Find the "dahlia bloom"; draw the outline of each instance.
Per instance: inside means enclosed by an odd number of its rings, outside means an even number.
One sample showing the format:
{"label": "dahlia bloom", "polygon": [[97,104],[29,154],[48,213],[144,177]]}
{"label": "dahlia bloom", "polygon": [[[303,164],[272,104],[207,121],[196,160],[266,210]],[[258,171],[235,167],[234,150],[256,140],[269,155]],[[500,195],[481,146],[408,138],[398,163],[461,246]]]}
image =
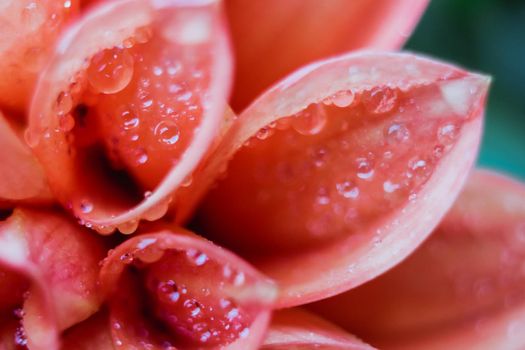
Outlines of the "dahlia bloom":
{"label": "dahlia bloom", "polygon": [[0,282],[9,288],[0,289],[1,347],[8,349],[281,349],[464,348],[523,348],[523,248],[525,187],[509,178],[479,170],[469,175],[478,151],[490,78],[430,58],[395,51],[405,42],[426,5],[426,1],[304,0],[277,1],[203,0],[20,0],[0,5],[1,24],[0,71],[5,78],[0,85],[0,161]]}

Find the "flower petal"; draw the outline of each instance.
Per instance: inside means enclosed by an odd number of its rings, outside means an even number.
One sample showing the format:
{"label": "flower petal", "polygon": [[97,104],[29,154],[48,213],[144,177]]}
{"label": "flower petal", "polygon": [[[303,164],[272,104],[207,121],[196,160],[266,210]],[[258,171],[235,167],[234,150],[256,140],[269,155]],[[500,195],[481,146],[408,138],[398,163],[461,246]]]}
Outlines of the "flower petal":
{"label": "flower petal", "polygon": [[101,281],[108,293],[111,330],[114,344],[132,347],[149,343],[152,349],[164,349],[166,345],[187,347],[237,349],[256,349],[261,342],[269,320],[271,306],[276,295],[275,287],[254,269],[239,258],[203,239],[179,228],[157,226],[154,233],[139,235],[126,241],[110,253],[102,268]]}
{"label": "flower petal", "polygon": [[238,252],[282,285],[281,306],[298,305],[342,292],[373,278],[402,260],[424,240],[454,201],[476,156],[481,130],[483,108],[489,80],[485,77],[428,59],[408,54],[358,53],[319,62],[304,68],[270,89],[240,115],[202,173],[206,179],[225,166],[224,161],[235,154],[228,167],[225,177],[209,195],[203,205],[197,223],[206,235]]}
{"label": "flower petal", "polygon": [[40,203],[50,202],[52,198],[51,193],[48,187],[42,168],[35,159],[31,152],[5,118],[0,113],[0,149],[3,149],[0,153],[0,206],[5,206],[5,203],[27,202]]}
{"label": "flower petal", "polygon": [[[25,209],[18,209],[5,221],[0,223],[0,264],[10,271],[15,272],[29,281],[30,285],[24,284],[28,291],[26,295],[18,295],[18,303],[23,302],[23,308],[19,314],[23,328],[20,339],[32,349],[58,349],[58,338],[59,332],[87,318],[97,310],[102,300],[98,287],[98,264],[103,255],[103,246],[98,239],[60,215],[45,211],[37,211]],[[12,288],[20,292],[20,281]]]}
{"label": "flower petal", "polygon": [[83,322],[67,330],[63,335],[63,340],[62,349],[66,350],[70,349],[79,350],[114,350],[113,342],[111,337],[107,312],[103,311],[99,312]]}
{"label": "flower petal", "polygon": [[435,232],[415,253],[397,267],[367,284],[334,298],[314,304],[312,308],[343,327],[354,332],[380,348],[399,349],[518,349],[525,347],[525,293],[523,289],[525,278],[523,261],[525,257],[525,185],[507,177],[486,171],[477,171],[470,178],[459,199]]}
{"label": "flower petal", "polygon": [[325,350],[372,350],[373,348],[334,325],[314,315],[299,309],[287,309],[275,313],[272,318],[272,322],[261,350],[284,350],[288,349],[301,350],[312,350],[316,349]]}
{"label": "flower petal", "polygon": [[400,48],[410,34],[429,1],[391,0],[374,1],[362,0],[330,0],[326,1],[306,0],[273,0],[259,1],[227,0],[226,4],[234,42],[236,57],[236,79],[232,105],[236,111],[241,111],[260,93],[277,81],[301,66],[311,62],[348,51],[366,48],[387,50]]}
{"label": "flower petal", "polygon": [[5,0],[0,6],[0,31],[2,35],[0,39],[0,71],[2,75],[0,82],[0,106],[11,109],[21,113],[27,109],[30,97],[39,73],[43,68],[51,52],[51,48],[58,34],[72,16],[78,12],[78,0],[67,1],[59,0],[36,1],[30,0]]}
{"label": "flower petal", "polygon": [[50,64],[43,73],[33,99],[30,118],[29,142],[44,167],[52,189],[60,201],[87,225],[96,228],[102,233],[111,233],[117,226],[123,233],[132,233],[141,219],[155,220],[166,213],[170,195],[188,178],[211,146],[223,120],[231,73],[229,51],[219,3],[215,1],[199,1],[193,2],[170,0],[162,1],[120,0],[103,2],[92,8],[61,37]]}

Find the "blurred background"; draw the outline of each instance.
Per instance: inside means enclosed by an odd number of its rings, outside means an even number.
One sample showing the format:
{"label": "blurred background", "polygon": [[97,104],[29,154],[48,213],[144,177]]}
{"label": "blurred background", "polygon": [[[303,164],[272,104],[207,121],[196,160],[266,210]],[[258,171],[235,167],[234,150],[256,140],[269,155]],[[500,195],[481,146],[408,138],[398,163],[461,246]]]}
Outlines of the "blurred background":
{"label": "blurred background", "polygon": [[485,132],[478,162],[481,166],[499,169],[525,180],[525,0],[433,0],[413,35],[406,46],[407,50],[423,53],[456,63],[469,69],[491,75],[493,79],[486,118]]}

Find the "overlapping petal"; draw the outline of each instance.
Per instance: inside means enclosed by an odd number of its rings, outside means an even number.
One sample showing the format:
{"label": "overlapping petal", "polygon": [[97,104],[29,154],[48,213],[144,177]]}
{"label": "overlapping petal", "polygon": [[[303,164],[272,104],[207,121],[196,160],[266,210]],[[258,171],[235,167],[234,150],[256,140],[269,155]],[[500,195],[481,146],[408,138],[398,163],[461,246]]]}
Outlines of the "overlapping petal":
{"label": "overlapping petal", "polygon": [[508,177],[485,171],[477,171],[470,178],[459,199],[435,232],[414,254],[401,264],[382,276],[352,291],[313,305],[313,309],[345,328],[356,333],[374,345],[387,349],[522,349],[525,345],[523,331],[525,324],[524,264],[525,244],[525,186]]}
{"label": "overlapping petal", "polygon": [[8,206],[14,203],[24,202],[29,203],[44,203],[51,202],[52,196],[45,177],[44,171],[22,139],[22,133],[16,131],[14,127],[8,122],[4,116],[0,114],[0,148],[2,151],[0,154],[0,206]]}
{"label": "overlapping petal", "polygon": [[49,0],[36,1],[28,0],[5,0],[0,5],[0,61],[0,72],[2,72],[2,79],[0,79],[0,104],[1,108],[7,108],[19,113],[27,111],[28,105],[39,73],[44,67],[51,53],[53,42],[68,22],[78,11],[79,1]]}
{"label": "overlapping petal", "polygon": [[155,220],[164,215],[174,190],[186,181],[211,146],[223,120],[231,73],[229,51],[219,3],[212,1],[160,1],[120,0],[100,2],[63,34],[56,47],[52,60],[42,75],[33,100],[30,117],[29,142],[44,167],[51,186],[58,199],[86,224],[104,233],[113,232],[117,226],[122,232],[132,233],[141,219]]}
{"label": "overlapping petal", "polygon": [[16,209],[8,219],[0,223],[0,263],[2,267],[2,283],[4,287],[2,293],[2,321],[1,326],[10,328],[1,343],[9,348],[14,343],[18,346],[27,346],[31,349],[53,350],[58,349],[60,332],[89,317],[97,311],[102,301],[102,296],[98,287],[98,263],[103,258],[104,246],[99,239],[61,215],[46,211],[39,211],[24,209]]}
{"label": "overlapping petal", "polygon": [[276,294],[275,286],[249,265],[231,253],[181,228],[159,225],[151,233],[138,235],[126,241],[110,253],[102,268],[101,281],[108,294],[110,328],[114,345],[134,349],[143,346],[153,349],[178,348],[223,349],[255,349],[262,341]]}
{"label": "overlapping petal", "polygon": [[316,349],[323,350],[372,350],[373,348],[334,325],[314,315],[299,309],[290,309],[277,312],[272,316],[272,322],[261,350],[312,350]]}
{"label": "overlapping petal", "polygon": [[300,67],[317,60],[363,48],[389,50],[400,48],[412,31],[429,1],[383,0],[379,1],[357,0],[328,0],[324,1],[308,0],[273,0],[259,1],[227,0],[226,6],[233,38],[236,61],[236,78],[232,105],[237,112],[243,109],[268,87]]}
{"label": "overlapping petal", "polygon": [[210,178],[207,174],[219,171],[232,156],[225,177],[209,195],[203,205],[197,223],[209,237],[235,249],[283,286],[280,306],[297,305],[341,292],[373,278],[403,259],[428,235],[451,205],[462,186],[476,155],[481,131],[483,109],[489,79],[436,61],[407,54],[357,53],[319,62],[302,69],[270,89],[240,115],[202,173],[205,179]]}

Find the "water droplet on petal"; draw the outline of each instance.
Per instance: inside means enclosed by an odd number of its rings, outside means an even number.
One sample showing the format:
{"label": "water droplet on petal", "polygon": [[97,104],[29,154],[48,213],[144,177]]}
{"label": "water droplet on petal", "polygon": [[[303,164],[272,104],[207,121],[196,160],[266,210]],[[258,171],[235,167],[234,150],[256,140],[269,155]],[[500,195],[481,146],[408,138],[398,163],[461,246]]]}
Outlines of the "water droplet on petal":
{"label": "water droplet on petal", "polygon": [[452,123],[447,123],[445,124],[439,128],[438,133],[438,138],[439,142],[445,145],[450,145],[454,142],[458,135],[458,129],[456,125]]}
{"label": "water droplet on petal", "polygon": [[336,188],[339,194],[346,198],[356,199],[359,195],[359,189],[353,182],[349,180],[345,180],[345,181],[336,184]]}
{"label": "water droplet on petal", "polygon": [[333,95],[323,100],[322,102],[327,105],[334,105],[341,108],[349,107],[354,102],[355,98],[355,97],[354,93],[350,90],[345,90],[347,91],[340,91]]}
{"label": "water droplet on petal", "polygon": [[94,208],[93,204],[89,201],[85,200],[86,201],[81,201],[79,205],[79,208],[82,213],[87,214],[91,212],[92,212],[93,208]]}
{"label": "water droplet on petal", "polygon": [[371,90],[364,93],[362,99],[362,101],[365,107],[370,113],[377,114],[381,114],[389,112],[397,105],[398,94],[397,90],[387,87],[376,87]]}
{"label": "water droplet on petal", "polygon": [[326,112],[321,104],[312,104],[302,111],[294,115],[291,122],[292,127],[299,133],[303,135],[313,135],[317,134],[322,131],[326,123],[327,119]]}
{"label": "water droplet on petal", "polygon": [[91,59],[91,63],[87,71],[87,75],[89,83],[95,90],[105,94],[112,94],[121,91],[128,85],[132,78],[134,69],[134,59],[126,49],[115,48],[104,50],[98,53]]}
{"label": "water droplet on petal", "polygon": [[58,96],[56,102],[55,111],[58,116],[63,116],[69,113],[73,107],[73,100],[71,96],[68,92],[61,92]]}
{"label": "water droplet on petal", "polygon": [[385,129],[385,137],[386,139],[388,144],[392,144],[401,143],[406,141],[409,139],[410,135],[409,131],[405,125],[403,124],[398,123],[394,123],[389,126]]}
{"label": "water droplet on petal", "polygon": [[383,183],[383,188],[386,193],[392,193],[399,189],[401,185],[397,184],[396,184],[388,180]]}
{"label": "water droplet on petal", "polygon": [[162,121],[157,124],[154,130],[155,135],[156,135],[161,143],[168,145],[173,145],[177,143],[180,137],[180,130],[174,122],[170,121]]}
{"label": "water droplet on petal", "polygon": [[75,125],[75,121],[72,115],[71,114],[67,114],[60,117],[59,118],[59,126],[60,130],[64,132],[68,132],[72,130],[73,129]]}
{"label": "water droplet on petal", "polygon": [[367,158],[358,158],[356,159],[357,165],[357,176],[361,179],[369,179],[373,177],[374,173],[373,165],[371,163]]}
{"label": "water droplet on petal", "polygon": [[135,128],[139,126],[140,122],[139,118],[136,116],[134,112],[127,108],[125,108],[120,112],[120,117],[122,122],[122,126],[124,130],[130,130]]}

